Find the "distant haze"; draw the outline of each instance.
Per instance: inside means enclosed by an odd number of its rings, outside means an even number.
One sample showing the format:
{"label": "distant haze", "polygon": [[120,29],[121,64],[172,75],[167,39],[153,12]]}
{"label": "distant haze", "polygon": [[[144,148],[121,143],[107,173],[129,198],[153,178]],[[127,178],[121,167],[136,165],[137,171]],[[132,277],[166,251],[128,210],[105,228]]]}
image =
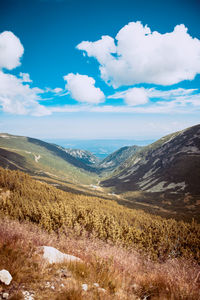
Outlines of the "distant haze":
{"label": "distant haze", "polygon": [[46,142],[48,142],[56,144],[66,148],[80,149],[89,151],[99,158],[103,160],[106,156],[122,147],[127,146],[131,146],[136,145],[141,146],[145,146],[153,142],[155,140],[141,140],[119,139],[101,139],[85,140],[65,139],[45,139]]}

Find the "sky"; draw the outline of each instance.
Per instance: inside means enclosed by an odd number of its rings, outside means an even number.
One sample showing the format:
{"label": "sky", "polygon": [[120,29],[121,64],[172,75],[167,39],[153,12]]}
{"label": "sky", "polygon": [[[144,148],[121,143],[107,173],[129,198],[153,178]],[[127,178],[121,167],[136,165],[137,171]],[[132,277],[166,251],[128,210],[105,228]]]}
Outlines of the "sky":
{"label": "sky", "polygon": [[200,117],[200,0],[170,0],[166,1],[156,0],[106,0],[84,0],[0,0],[0,132],[43,138],[82,139],[128,139],[147,140],[156,139],[167,134],[199,123]]}

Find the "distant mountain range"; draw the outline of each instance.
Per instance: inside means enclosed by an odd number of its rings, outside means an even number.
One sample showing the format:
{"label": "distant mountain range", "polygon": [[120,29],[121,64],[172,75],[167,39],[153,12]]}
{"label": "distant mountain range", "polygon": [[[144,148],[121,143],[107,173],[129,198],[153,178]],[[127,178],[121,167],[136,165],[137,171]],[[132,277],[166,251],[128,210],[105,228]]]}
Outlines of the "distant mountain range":
{"label": "distant mountain range", "polygon": [[46,139],[45,141],[49,143],[51,143],[59,145],[66,149],[81,149],[87,151],[88,151],[101,160],[105,159],[107,156],[123,147],[128,146],[136,145],[139,146],[145,146],[150,144],[154,142],[155,140],[145,140],[123,139],[96,139],[89,140],[85,139],[81,140],[71,139]]}

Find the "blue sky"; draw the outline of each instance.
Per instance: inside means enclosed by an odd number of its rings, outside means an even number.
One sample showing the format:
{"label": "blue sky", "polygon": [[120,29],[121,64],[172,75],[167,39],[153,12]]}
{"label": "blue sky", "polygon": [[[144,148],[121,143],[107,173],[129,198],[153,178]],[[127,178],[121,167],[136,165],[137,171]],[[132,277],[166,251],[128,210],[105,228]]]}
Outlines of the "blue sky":
{"label": "blue sky", "polygon": [[200,22],[199,14],[200,6],[199,0],[149,1],[116,1],[44,0],[1,0],[0,5],[0,132],[5,132],[42,138],[76,138],[92,139],[105,138],[156,139],[168,133],[199,123],[200,109]]}

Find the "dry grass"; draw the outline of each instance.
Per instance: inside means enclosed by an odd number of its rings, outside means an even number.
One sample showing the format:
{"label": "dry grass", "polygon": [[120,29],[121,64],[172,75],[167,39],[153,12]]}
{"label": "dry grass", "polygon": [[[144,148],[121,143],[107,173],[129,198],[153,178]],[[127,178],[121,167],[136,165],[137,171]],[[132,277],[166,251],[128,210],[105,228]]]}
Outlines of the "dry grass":
{"label": "dry grass", "polygon": [[[16,300],[22,299],[20,293],[23,290],[34,291],[36,300],[54,299],[59,300],[70,299],[74,300],[107,299],[146,299],[175,299],[179,300],[200,299],[200,268],[196,262],[183,259],[174,259],[168,260],[163,263],[154,262],[138,253],[133,251],[129,251],[119,246],[114,245],[95,239],[90,239],[86,237],[77,238],[73,237],[72,233],[68,232],[68,236],[51,234],[41,230],[35,225],[28,223],[21,223],[4,218],[0,219],[0,269],[6,268],[12,275],[14,279],[8,288],[2,284],[0,286],[1,290],[7,291],[12,295],[11,299]],[[84,263],[74,264],[59,264],[47,266],[35,252],[37,246],[46,245],[53,246],[66,253],[76,255],[82,259]],[[71,272],[72,278],[60,278],[58,274],[61,268],[65,268]],[[88,284],[89,288],[87,292],[82,291],[81,286],[84,283]],[[99,291],[93,284],[98,283],[100,287],[105,289],[106,293]],[[55,289],[45,287],[47,281],[54,285]]]}

